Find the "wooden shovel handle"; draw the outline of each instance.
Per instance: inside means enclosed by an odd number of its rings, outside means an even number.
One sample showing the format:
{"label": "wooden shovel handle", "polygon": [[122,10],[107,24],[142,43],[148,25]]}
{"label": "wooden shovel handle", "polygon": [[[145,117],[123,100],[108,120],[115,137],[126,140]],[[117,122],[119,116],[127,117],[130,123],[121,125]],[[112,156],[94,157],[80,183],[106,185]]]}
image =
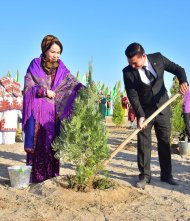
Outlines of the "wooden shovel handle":
{"label": "wooden shovel handle", "polygon": [[[103,165],[106,166],[111,160],[125,145],[136,136],[141,129],[138,128],[130,134],[128,138],[115,149],[111,154],[109,158],[104,161]],[[178,93],[172,97],[167,101],[160,107],[149,117],[143,122],[142,127],[147,124],[154,118],[163,110],[170,104],[175,100],[176,100],[176,98],[180,96],[180,93]]]}

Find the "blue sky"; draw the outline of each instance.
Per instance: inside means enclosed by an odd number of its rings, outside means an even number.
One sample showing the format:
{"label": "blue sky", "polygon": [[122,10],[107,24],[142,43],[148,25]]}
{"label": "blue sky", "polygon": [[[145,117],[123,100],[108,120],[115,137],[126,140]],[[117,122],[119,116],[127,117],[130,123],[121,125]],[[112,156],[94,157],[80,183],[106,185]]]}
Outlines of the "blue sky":
{"label": "blue sky", "polygon": [[[63,44],[64,49],[61,58],[70,71],[75,75],[78,70],[82,76],[88,69],[88,63],[92,58],[93,64],[93,77],[96,82],[101,81],[112,88],[118,80],[122,80],[122,69],[127,65],[127,61],[124,52],[127,46],[133,42],[139,42],[144,46],[146,53],[160,52],[166,57],[185,68],[189,80],[190,78],[190,0],[159,0],[155,1],[151,0],[81,0],[68,0],[46,1],[34,0],[30,1],[22,0],[7,0],[1,2],[0,25],[1,32],[0,37],[0,49],[1,53],[0,66],[0,77],[6,75],[9,69],[13,77],[18,69],[19,70],[21,83],[23,86],[24,75],[29,64],[32,59],[39,56],[41,52],[40,47],[41,41],[44,36],[48,34],[56,35],[60,39]],[[165,80],[168,90],[172,83],[173,74],[165,73]]]}

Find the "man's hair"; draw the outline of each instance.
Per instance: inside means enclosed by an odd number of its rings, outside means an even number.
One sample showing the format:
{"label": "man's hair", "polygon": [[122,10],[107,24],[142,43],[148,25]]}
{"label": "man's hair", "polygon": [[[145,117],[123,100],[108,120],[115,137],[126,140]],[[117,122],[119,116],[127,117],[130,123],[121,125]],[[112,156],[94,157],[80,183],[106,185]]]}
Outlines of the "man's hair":
{"label": "man's hair", "polygon": [[125,53],[125,54],[129,59],[135,56],[136,55],[142,56],[145,52],[144,48],[138,43],[135,42],[131,44],[126,48]]}

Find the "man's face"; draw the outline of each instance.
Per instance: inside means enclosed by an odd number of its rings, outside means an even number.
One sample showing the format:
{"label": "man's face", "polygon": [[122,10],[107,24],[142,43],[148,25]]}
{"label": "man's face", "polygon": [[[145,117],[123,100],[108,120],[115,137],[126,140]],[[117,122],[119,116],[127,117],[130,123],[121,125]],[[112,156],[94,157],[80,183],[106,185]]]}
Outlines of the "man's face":
{"label": "man's face", "polygon": [[145,54],[141,55],[136,55],[129,59],[128,57],[128,61],[129,65],[131,65],[134,69],[138,69],[143,67],[145,63],[146,55]]}

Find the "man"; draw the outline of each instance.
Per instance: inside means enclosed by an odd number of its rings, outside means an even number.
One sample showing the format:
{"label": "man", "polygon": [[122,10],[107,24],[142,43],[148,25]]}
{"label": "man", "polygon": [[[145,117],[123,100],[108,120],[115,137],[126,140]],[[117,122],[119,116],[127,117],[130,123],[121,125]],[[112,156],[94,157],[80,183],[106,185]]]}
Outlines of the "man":
{"label": "man", "polygon": [[187,77],[184,69],[178,65],[172,62],[160,53],[148,54],[147,56],[142,46],[137,43],[132,43],[127,48],[125,52],[129,65],[123,69],[124,82],[126,91],[130,102],[134,109],[137,119],[138,127],[142,129],[138,134],[138,148],[137,155],[138,167],[140,172],[139,176],[139,180],[137,183],[137,187],[144,189],[146,184],[150,183],[151,177],[150,165],[151,157],[151,130],[154,125],[155,132],[158,142],[158,152],[161,171],[161,181],[166,182],[172,185],[178,185],[172,176],[171,156],[170,147],[170,107],[166,108],[147,125],[143,125],[144,121],[163,104],[168,100],[167,91],[164,84],[164,70],[173,74],[178,78],[180,85],[179,91],[183,94],[188,90]]}

